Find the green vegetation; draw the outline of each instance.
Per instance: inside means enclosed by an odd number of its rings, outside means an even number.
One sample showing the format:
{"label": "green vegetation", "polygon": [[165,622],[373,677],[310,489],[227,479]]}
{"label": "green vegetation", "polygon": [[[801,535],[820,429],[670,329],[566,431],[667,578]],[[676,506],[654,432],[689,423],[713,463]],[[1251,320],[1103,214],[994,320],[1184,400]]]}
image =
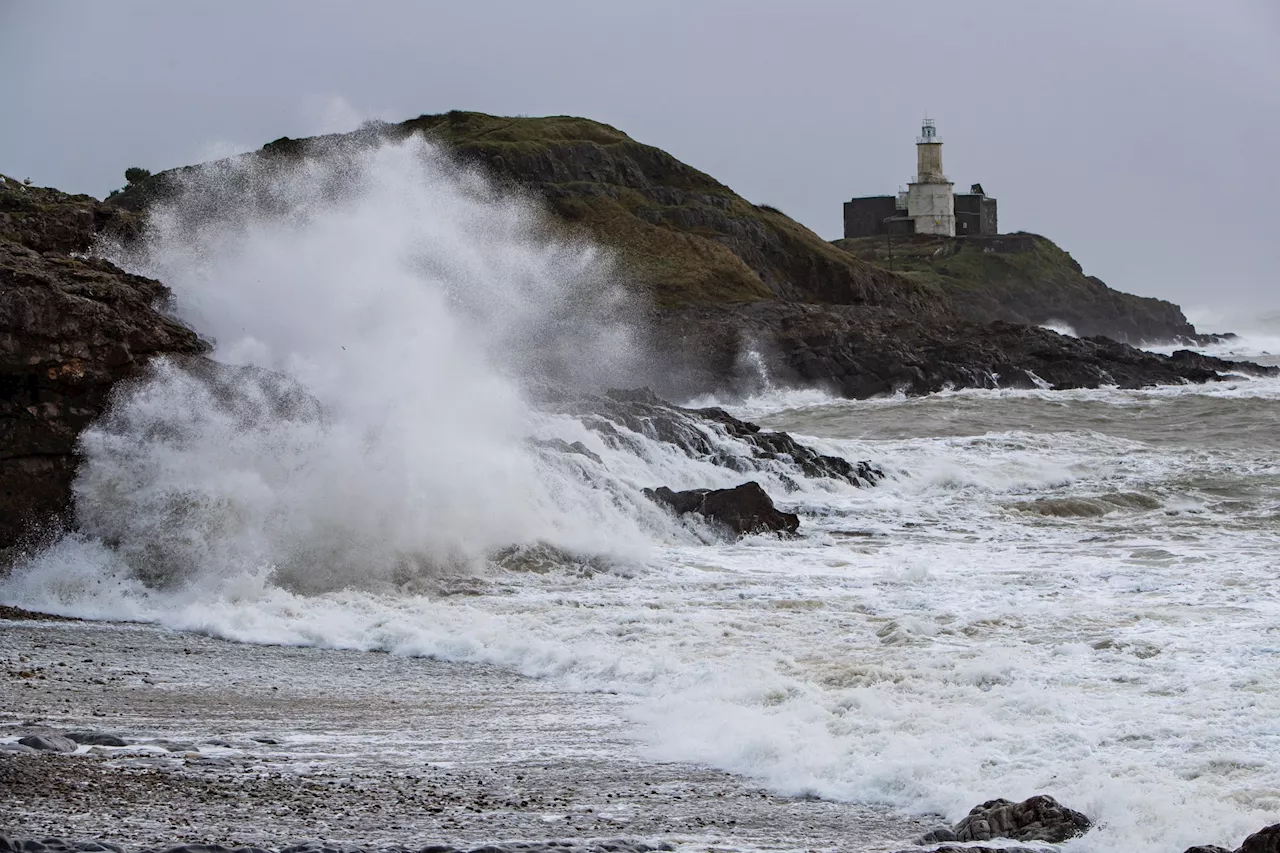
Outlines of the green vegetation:
{"label": "green vegetation", "polygon": [[[553,226],[567,235],[586,236],[614,249],[621,261],[620,272],[659,307],[750,302],[774,298],[895,306],[919,313],[938,303],[936,289],[919,287],[860,262],[771,207],[753,205],[710,176],[606,124],[577,117],[501,117],[457,110],[442,114],[421,116],[399,124],[370,123],[351,134],[306,140],[282,138],[267,144],[257,156],[293,158],[319,150],[320,145],[359,145],[386,138],[401,139],[417,132],[446,148],[463,163],[474,165],[539,199],[559,217]],[[139,211],[177,186],[163,172],[111,199],[112,204]]]}
{"label": "green vegetation", "polygon": [[1095,277],[1085,275],[1079,264],[1065,251],[1043,236],[1021,233],[983,237],[952,238],[924,235],[854,238],[834,241],[834,245],[860,259],[887,269],[891,262],[894,270],[922,285],[935,287],[947,294],[963,315],[979,321],[1003,320],[1037,325],[1052,322],[1067,323],[1084,335],[1102,334],[1125,342],[1195,334],[1178,307],[1166,301],[1117,292]]}
{"label": "green vegetation", "polygon": [[132,185],[139,184],[149,178],[150,178],[152,173],[148,170],[140,167],[129,167],[124,171],[124,176],[128,185]]}

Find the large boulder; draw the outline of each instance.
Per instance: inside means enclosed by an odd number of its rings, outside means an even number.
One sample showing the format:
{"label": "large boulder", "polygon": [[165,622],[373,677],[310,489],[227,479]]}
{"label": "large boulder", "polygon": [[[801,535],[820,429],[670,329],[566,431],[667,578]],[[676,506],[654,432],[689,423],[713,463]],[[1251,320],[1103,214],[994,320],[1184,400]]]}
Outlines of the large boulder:
{"label": "large boulder", "polygon": [[72,740],[59,734],[36,734],[23,737],[17,742],[21,745],[40,751],[64,753],[76,752],[77,744]]}
{"label": "large boulder", "polygon": [[984,841],[999,838],[1007,838],[1020,841],[1037,841],[1060,843],[1084,833],[1093,825],[1086,816],[1062,805],[1048,795],[1038,795],[1019,803],[1003,799],[992,800],[975,807],[954,829],[958,841]]}
{"label": "large boulder", "polygon": [[165,353],[200,353],[206,348],[194,332],[161,312],[170,290],[158,282],[126,273],[109,262],[74,255],[89,248],[97,227],[117,223],[118,217],[87,196],[70,196],[53,190],[32,188],[0,176],[0,391],[0,549],[16,545],[31,527],[67,511],[77,461],[76,444],[80,431],[104,412],[115,384],[138,374],[150,358]]}
{"label": "large boulder", "polygon": [[1280,824],[1275,824],[1264,828],[1246,838],[1236,853],[1280,853]]}
{"label": "large boulder", "polygon": [[[1093,825],[1084,814],[1061,805],[1052,796],[1038,795],[1019,803],[1004,799],[995,799],[974,807],[967,816],[953,827],[935,830],[918,839],[918,843],[989,841],[995,839],[1060,843],[1083,834]],[[968,848],[986,850],[990,848]]]}
{"label": "large boulder", "polygon": [[772,532],[795,534],[799,525],[798,515],[777,510],[769,496],[759,484],[752,480],[731,489],[710,490],[700,489],[676,492],[666,487],[644,491],[650,498],[669,507],[678,514],[697,513],[709,520],[721,524],[737,534]]}

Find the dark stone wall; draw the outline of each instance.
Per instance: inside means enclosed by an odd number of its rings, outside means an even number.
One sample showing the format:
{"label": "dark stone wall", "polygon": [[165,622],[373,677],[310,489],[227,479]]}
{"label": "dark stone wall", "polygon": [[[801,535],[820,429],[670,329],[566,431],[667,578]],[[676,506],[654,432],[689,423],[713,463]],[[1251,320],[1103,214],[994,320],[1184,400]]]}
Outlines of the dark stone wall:
{"label": "dark stone wall", "polygon": [[982,212],[981,235],[995,235],[999,233],[997,211],[997,199],[989,197],[984,197],[982,201]]}
{"label": "dark stone wall", "polygon": [[852,199],[844,204],[844,236],[848,238],[869,236],[886,233],[885,219],[897,215],[896,196],[876,196]]}
{"label": "dark stone wall", "polygon": [[996,199],[978,194],[955,194],[956,236],[982,236],[998,234],[998,229]]}

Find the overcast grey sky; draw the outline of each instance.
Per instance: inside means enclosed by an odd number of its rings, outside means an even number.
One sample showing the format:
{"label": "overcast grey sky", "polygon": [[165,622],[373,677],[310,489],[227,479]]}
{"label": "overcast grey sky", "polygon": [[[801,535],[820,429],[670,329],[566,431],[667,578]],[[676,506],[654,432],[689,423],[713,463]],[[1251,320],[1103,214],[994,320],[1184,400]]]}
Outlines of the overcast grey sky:
{"label": "overcast grey sky", "polygon": [[914,138],[926,109],[938,121],[947,172],[961,187],[979,181],[999,200],[1002,229],[1038,231],[1061,243],[1090,272],[1123,290],[1173,299],[1189,307],[1280,309],[1280,158],[1280,3],[1275,0],[916,0],[910,3],[731,0],[363,2],[90,2],[0,0],[0,173],[101,197],[120,184],[127,165],[159,170],[258,146],[274,138],[350,129],[363,117],[399,119],[458,108],[505,114],[575,114],[603,120],[712,174],[754,202],[774,204],[828,238],[840,237],[842,201],[852,196],[894,192],[914,171]]}

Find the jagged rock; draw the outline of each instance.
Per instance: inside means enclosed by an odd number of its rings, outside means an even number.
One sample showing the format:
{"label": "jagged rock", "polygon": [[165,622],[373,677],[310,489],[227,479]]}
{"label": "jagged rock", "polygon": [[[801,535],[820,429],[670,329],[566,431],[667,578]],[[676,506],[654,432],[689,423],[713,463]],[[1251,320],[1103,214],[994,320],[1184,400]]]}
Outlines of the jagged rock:
{"label": "jagged rock", "polygon": [[1187,849],[1184,853],[1231,853],[1233,852],[1216,845],[1198,845]]}
{"label": "jagged rock", "polygon": [[575,441],[571,443],[559,438],[549,439],[531,439],[530,443],[536,447],[566,454],[576,454],[587,458],[598,464],[604,464],[599,455],[589,449],[580,441]]}
{"label": "jagged rock", "polygon": [[1280,853],[1280,824],[1275,824],[1264,828],[1246,838],[1236,853]]}
{"label": "jagged rock", "polygon": [[77,746],[76,742],[66,737],[55,734],[37,734],[29,735],[19,739],[18,743],[36,750],[43,751],[65,753],[75,752]]}
{"label": "jagged rock", "polygon": [[1280,369],[1204,356],[1174,358],[1150,353],[1104,338],[1077,339],[1042,328],[999,322],[984,324],[954,318],[943,320],[904,316],[873,306],[820,305],[772,300],[741,305],[667,310],[658,322],[665,350],[674,364],[670,393],[687,396],[710,388],[758,390],[762,368],[775,385],[822,388],[844,397],[863,398],[896,393],[927,394],[950,388],[1082,388],[1114,385],[1125,388],[1218,381],[1225,375],[1280,376]]}
{"label": "jagged rock", "polygon": [[98,732],[69,732],[65,736],[76,743],[82,745],[116,747],[123,747],[129,745],[127,741],[113,734]]}
{"label": "jagged rock", "polygon": [[[764,430],[754,424],[735,418],[720,408],[687,409],[666,402],[648,388],[610,391],[601,396],[565,395],[544,388],[538,402],[545,409],[574,415],[612,447],[642,454],[644,448],[630,434],[674,445],[693,458],[711,462],[741,473],[770,472],[783,479],[797,473],[812,478],[830,478],[858,486],[870,486],[883,479],[884,473],[869,462],[850,462],[843,458],[821,454],[802,444],[785,432]],[[730,452],[726,438],[736,441],[739,453]]]}
{"label": "jagged rock", "polygon": [[758,483],[750,481],[731,489],[710,490],[702,489],[676,492],[666,487],[645,490],[645,494],[655,501],[668,505],[678,514],[696,512],[708,519],[721,523],[737,534],[768,532],[796,533],[800,519],[796,514],[778,511],[769,496]]}
{"label": "jagged rock", "polygon": [[76,442],[80,431],[105,409],[114,385],[139,373],[149,359],[163,353],[199,353],[205,348],[195,333],[156,310],[170,295],[161,283],[126,273],[106,261],[71,256],[70,252],[87,250],[97,227],[116,221],[123,213],[107,210],[86,196],[69,196],[55,190],[31,188],[0,177],[0,449],[0,548],[15,545],[29,527],[66,511],[77,461]]}
{"label": "jagged rock", "polygon": [[1082,834],[1093,825],[1085,815],[1061,805],[1051,796],[1039,795],[1018,803],[1003,799],[989,801],[973,808],[968,815],[953,828],[957,841],[985,841],[1001,837],[1019,841],[1039,841],[1059,843]]}

